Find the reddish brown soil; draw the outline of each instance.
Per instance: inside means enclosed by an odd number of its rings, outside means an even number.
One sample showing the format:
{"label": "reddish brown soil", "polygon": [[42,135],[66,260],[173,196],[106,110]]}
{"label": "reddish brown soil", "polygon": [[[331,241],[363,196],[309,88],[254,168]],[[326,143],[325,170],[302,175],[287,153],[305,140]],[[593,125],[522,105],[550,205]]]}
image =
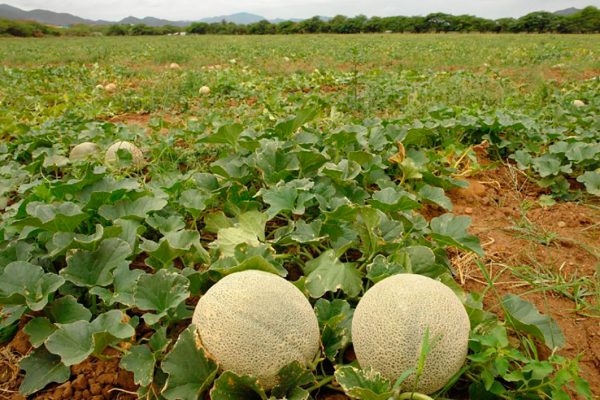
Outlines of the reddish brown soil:
{"label": "reddish brown soil", "polygon": [[[470,215],[472,219],[471,232],[479,237],[486,253],[485,267],[491,278],[496,280],[495,289],[500,296],[510,293],[517,294],[534,303],[541,312],[552,316],[560,326],[566,339],[566,345],[559,353],[569,357],[581,356],[580,365],[582,376],[588,380],[595,396],[600,396],[600,312],[598,300],[598,272],[600,251],[600,213],[598,209],[574,203],[561,203],[545,208],[534,205],[527,209],[523,209],[523,204],[536,204],[541,189],[530,183],[514,168],[504,166],[469,179],[471,187],[454,191],[449,194],[455,206],[454,213]],[[590,306],[577,312],[575,302],[550,288],[552,281],[533,287],[517,275],[518,266],[551,274],[566,281],[588,276],[591,285],[590,290],[597,292],[585,299]],[[460,282],[466,290],[480,292],[486,287],[485,279],[472,257],[457,256],[453,260],[458,272]],[[484,304],[493,311],[498,311],[496,296],[490,290]],[[523,225],[528,219],[530,230],[520,231],[513,230],[515,226]],[[526,235],[533,228],[534,235]],[[539,287],[546,287],[544,292]]]}
{"label": "reddish brown soil", "polygon": [[[113,399],[126,400],[138,398],[130,393],[137,391],[137,387],[134,383],[132,373],[118,368],[119,360],[117,351],[110,349],[105,352],[106,359],[102,360],[92,357],[77,365],[71,367],[71,378],[63,384],[51,384],[44,390],[30,398],[38,400],[85,400],[106,400]],[[0,400],[24,400],[25,398],[18,393],[18,388],[23,378],[19,371],[17,364],[31,349],[28,336],[20,329],[17,334],[9,344],[0,349]]]}

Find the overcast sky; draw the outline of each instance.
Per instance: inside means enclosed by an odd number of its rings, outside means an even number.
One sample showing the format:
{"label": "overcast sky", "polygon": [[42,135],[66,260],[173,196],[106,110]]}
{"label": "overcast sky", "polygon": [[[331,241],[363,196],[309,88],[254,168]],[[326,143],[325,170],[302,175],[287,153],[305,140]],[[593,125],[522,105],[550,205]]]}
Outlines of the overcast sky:
{"label": "overcast sky", "polygon": [[131,15],[138,17],[150,16],[174,20],[192,20],[241,12],[248,12],[258,14],[267,18],[307,18],[315,15],[332,16],[339,14],[350,16],[364,14],[368,16],[411,15],[424,15],[431,12],[446,12],[454,14],[471,14],[489,18],[518,17],[532,11],[543,10],[554,11],[570,7],[584,7],[588,5],[600,6],[600,0],[380,0],[206,0],[31,0],[7,0],[8,4],[27,10],[38,8],[59,12],[68,12],[85,18],[96,19],[118,20]]}

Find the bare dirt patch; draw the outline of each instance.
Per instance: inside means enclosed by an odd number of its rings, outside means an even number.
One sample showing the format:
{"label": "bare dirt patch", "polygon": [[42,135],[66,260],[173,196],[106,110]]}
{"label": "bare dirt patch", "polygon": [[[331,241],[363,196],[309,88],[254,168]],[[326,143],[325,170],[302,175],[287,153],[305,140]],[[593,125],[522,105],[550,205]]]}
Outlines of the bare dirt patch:
{"label": "bare dirt patch", "polygon": [[[455,206],[454,213],[470,215],[472,219],[471,232],[480,238],[486,253],[484,264],[487,272],[495,282],[496,291],[501,296],[510,293],[519,295],[535,304],[540,311],[553,317],[562,329],[566,339],[566,345],[559,353],[572,358],[581,355],[580,367],[583,377],[589,381],[594,395],[600,396],[600,317],[598,283],[600,222],[600,212],[598,208],[574,203],[562,203],[543,208],[537,202],[541,190],[525,179],[520,172],[509,166],[504,166],[480,174],[470,179],[470,188],[452,191],[449,195]],[[469,291],[481,292],[487,284],[481,270],[472,259],[464,259],[454,258],[458,270],[460,283]],[[484,302],[488,309],[498,312],[497,299],[490,292]]]}

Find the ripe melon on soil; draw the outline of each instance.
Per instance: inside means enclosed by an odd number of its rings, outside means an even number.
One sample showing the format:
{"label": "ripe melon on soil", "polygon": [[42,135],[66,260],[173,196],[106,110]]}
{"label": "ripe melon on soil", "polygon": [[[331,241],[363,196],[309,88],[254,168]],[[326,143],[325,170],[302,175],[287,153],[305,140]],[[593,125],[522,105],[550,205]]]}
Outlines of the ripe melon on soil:
{"label": "ripe melon on soil", "polygon": [[295,361],[307,366],[319,351],[320,337],[318,322],[310,304],[301,291],[288,281],[274,274],[256,270],[249,270],[226,276],[207,291],[197,304],[192,321],[196,328],[202,346],[211,358],[215,360],[223,370],[229,370],[239,375],[253,375],[267,389],[274,387],[277,383],[277,373],[285,366]]}
{"label": "ripe melon on soil", "polygon": [[69,159],[72,161],[79,160],[83,160],[95,157],[100,153],[100,148],[97,144],[90,142],[84,142],[74,146],[69,155]]}
{"label": "ripe melon on soil", "polygon": [[139,169],[143,167],[145,163],[144,157],[142,151],[136,146],[132,143],[125,141],[119,141],[110,146],[105,155],[105,163],[109,165],[116,166],[119,164],[118,151],[122,150],[130,153],[132,157],[132,166],[137,169]]}
{"label": "ripe melon on soil", "polygon": [[394,382],[406,371],[417,367],[424,339],[428,331],[430,350],[426,357],[423,371],[415,387],[415,373],[411,374],[402,384],[402,389],[429,394],[443,387],[462,366],[467,355],[470,324],[468,316],[461,302],[451,289],[438,281],[420,275],[410,274],[399,274],[387,278],[379,282],[366,292],[356,308],[352,324],[352,333],[354,348],[358,362],[362,368],[371,367],[387,378]]}

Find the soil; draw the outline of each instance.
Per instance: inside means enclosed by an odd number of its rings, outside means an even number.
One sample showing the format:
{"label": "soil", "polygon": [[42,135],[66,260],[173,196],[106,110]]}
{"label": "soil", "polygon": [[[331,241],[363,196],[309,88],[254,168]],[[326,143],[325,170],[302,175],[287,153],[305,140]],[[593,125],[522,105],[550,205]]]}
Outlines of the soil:
{"label": "soil", "polygon": [[[600,316],[598,284],[598,271],[600,262],[600,209],[575,203],[562,203],[543,208],[536,203],[542,191],[511,166],[503,166],[480,174],[469,179],[469,188],[452,191],[449,195],[454,205],[454,213],[468,215],[472,217],[471,232],[479,237],[486,254],[484,261],[487,272],[491,278],[496,280],[495,287],[499,297],[509,293],[519,295],[531,302],[543,313],[554,317],[564,334],[567,343],[558,353],[571,358],[580,356],[581,375],[589,382],[593,393],[600,398]],[[483,275],[473,257],[456,254],[453,260],[460,284],[468,291],[480,292],[487,286]],[[592,294],[584,299],[590,304],[585,309],[577,310],[575,301],[549,287],[556,282],[565,282],[584,277],[590,278]],[[524,280],[518,271],[527,270],[538,272],[536,287]],[[487,309],[498,312],[497,297],[489,291],[484,303]],[[546,273],[551,280],[544,284],[547,277],[540,277],[539,272]],[[515,230],[520,225],[523,229]]]}

